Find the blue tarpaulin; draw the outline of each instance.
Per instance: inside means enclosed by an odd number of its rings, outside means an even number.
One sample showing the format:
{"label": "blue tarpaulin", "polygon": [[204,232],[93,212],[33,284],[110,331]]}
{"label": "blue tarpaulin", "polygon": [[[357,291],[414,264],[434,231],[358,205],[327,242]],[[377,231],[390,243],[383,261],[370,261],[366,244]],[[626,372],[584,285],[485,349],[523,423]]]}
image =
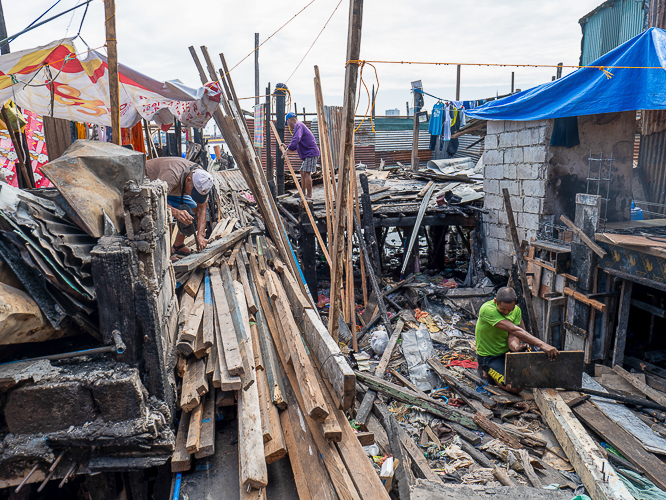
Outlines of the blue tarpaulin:
{"label": "blue tarpaulin", "polygon": [[478,119],[526,121],[626,111],[666,109],[666,30],[651,28],[626,42],[593,62],[589,66],[602,66],[613,75],[610,80],[602,70],[595,68],[581,68],[562,78],[484,105],[466,112],[467,116]]}

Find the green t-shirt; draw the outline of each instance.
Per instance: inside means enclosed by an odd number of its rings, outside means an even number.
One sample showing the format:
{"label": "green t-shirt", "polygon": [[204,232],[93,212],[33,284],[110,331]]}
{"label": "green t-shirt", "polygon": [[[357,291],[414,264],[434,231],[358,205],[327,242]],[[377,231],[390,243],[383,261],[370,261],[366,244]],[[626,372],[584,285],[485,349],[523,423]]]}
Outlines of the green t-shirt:
{"label": "green t-shirt", "polygon": [[480,309],[475,331],[477,353],[481,356],[495,356],[503,354],[509,351],[507,340],[508,336],[507,332],[495,326],[498,322],[507,319],[516,325],[520,325],[521,321],[521,311],[517,304],[509,315],[503,316],[498,310],[494,300],[490,300],[482,305]]}

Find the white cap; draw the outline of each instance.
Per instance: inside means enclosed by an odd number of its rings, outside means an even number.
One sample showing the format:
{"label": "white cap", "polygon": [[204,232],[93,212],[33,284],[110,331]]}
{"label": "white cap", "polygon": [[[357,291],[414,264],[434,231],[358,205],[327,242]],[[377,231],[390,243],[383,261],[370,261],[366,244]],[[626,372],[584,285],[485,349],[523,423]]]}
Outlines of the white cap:
{"label": "white cap", "polygon": [[213,182],[211,174],[205,170],[198,168],[194,170],[192,177],[194,187],[200,194],[207,195],[213,187]]}

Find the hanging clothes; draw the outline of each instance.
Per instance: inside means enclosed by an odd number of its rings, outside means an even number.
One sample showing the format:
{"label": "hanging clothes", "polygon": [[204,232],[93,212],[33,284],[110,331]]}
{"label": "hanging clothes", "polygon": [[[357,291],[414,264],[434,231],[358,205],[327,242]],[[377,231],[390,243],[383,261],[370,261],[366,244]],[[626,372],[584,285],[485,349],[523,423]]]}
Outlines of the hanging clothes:
{"label": "hanging clothes", "polygon": [[444,122],[441,135],[441,141],[449,141],[451,137],[451,106],[446,105],[444,115]]}
{"label": "hanging clothes", "polygon": [[432,109],[429,127],[429,134],[436,136],[441,135],[442,131],[444,114],[444,103],[440,101],[434,105],[433,109]]}

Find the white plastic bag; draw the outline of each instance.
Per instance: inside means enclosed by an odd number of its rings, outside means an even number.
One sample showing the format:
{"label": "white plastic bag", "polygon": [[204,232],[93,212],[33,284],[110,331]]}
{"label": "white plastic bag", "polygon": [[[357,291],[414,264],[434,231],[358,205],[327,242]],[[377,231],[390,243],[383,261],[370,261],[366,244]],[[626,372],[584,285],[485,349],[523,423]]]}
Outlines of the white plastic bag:
{"label": "white plastic bag", "polygon": [[379,356],[383,354],[387,346],[389,339],[388,335],[386,331],[378,328],[373,333],[371,340],[371,347],[375,353]]}

